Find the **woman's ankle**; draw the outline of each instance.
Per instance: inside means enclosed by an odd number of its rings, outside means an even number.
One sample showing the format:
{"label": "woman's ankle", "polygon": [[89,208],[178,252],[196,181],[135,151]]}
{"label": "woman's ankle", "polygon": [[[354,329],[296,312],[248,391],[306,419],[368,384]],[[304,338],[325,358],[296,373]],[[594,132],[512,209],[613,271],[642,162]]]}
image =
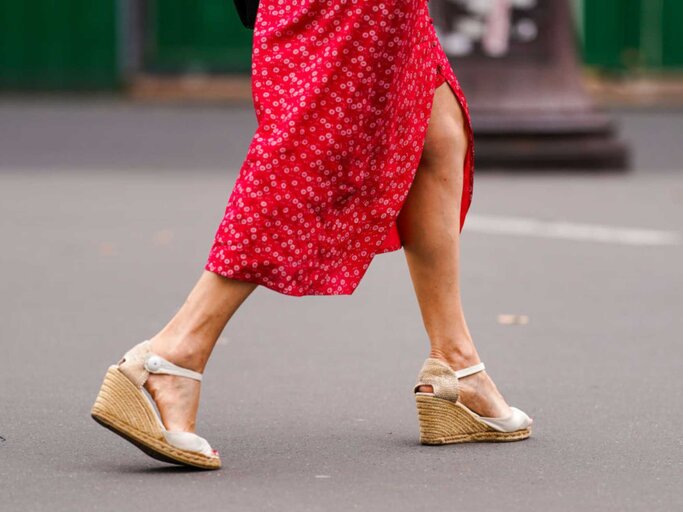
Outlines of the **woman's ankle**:
{"label": "woman's ankle", "polygon": [[437,359],[449,365],[454,370],[458,370],[472,366],[481,362],[478,354],[471,338],[461,338],[456,340],[450,340],[445,343],[432,343],[432,347],[430,351],[429,357]]}
{"label": "woman's ankle", "polygon": [[[479,363],[480,359],[472,341],[470,337],[464,337],[457,340],[438,340],[436,343],[433,339],[429,357],[439,360],[446,364],[454,370],[462,369]],[[418,388],[417,391],[430,393],[433,392],[432,386],[425,385]]]}
{"label": "woman's ankle", "polygon": [[171,335],[160,333],[150,339],[151,349],[154,353],[181,367],[196,371],[202,373],[208,360],[206,353],[201,348],[204,344],[204,340],[194,338],[187,336]]}

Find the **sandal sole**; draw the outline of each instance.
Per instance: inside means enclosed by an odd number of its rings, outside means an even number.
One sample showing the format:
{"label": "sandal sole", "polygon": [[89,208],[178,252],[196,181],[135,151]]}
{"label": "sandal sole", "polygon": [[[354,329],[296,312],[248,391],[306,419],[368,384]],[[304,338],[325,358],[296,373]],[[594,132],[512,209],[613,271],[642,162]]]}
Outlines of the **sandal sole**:
{"label": "sandal sole", "polygon": [[420,444],[433,445],[454,444],[476,442],[510,442],[528,439],[532,433],[530,428],[521,429],[513,432],[501,432],[494,429],[480,421],[465,407],[458,403],[454,403],[447,400],[431,396],[416,395],[416,400],[420,433]]}

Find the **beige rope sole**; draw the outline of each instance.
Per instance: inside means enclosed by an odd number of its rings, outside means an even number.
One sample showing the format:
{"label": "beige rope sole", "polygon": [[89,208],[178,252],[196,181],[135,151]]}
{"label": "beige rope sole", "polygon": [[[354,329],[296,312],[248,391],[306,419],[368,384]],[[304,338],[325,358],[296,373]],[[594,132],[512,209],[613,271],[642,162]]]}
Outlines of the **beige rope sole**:
{"label": "beige rope sole", "polygon": [[99,423],[130,442],[152,457],[161,461],[204,469],[219,469],[221,465],[220,459],[209,457],[199,453],[182,450],[170,445],[165,439],[157,419],[156,413],[147,399],[142,390],[138,389],[127,377],[120,372],[117,365],[109,366],[99,393],[91,411],[91,416]]}
{"label": "beige rope sole", "polygon": [[420,432],[420,443],[428,445],[435,445],[474,442],[505,442],[516,441],[528,438],[532,431],[528,428],[512,432],[500,432],[481,422],[465,407],[458,402],[454,403],[437,397],[421,394],[416,394],[416,399]]}

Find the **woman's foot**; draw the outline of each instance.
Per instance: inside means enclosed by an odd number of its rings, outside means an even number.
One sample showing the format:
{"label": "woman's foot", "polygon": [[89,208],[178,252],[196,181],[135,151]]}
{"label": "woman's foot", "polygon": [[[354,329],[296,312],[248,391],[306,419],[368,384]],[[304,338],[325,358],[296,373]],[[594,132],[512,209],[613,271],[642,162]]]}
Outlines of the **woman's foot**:
{"label": "woman's foot", "polygon": [[[202,469],[217,469],[221,467],[220,457],[207,441],[193,432],[199,393],[199,385],[186,385],[183,381],[202,381],[202,374],[193,369],[177,365],[150,349],[150,340],[146,339],[129,349],[117,363],[109,367],[90,415],[100,424],[132,443],[151,457],[164,461]],[[165,415],[163,420],[143,390],[143,385],[159,404],[158,410]]]}
{"label": "woman's foot", "polygon": [[[483,370],[471,375],[458,379],[459,400],[469,409],[474,412],[483,417],[500,418],[508,417],[512,411],[497,388],[495,384],[488,374]],[[434,391],[431,386],[420,386],[417,391],[430,393]],[[453,369],[461,369],[459,366]],[[448,365],[453,368],[452,364]]]}
{"label": "woman's foot", "polygon": [[495,384],[488,374],[484,370],[474,374],[458,379],[458,386],[460,397],[460,401],[471,410],[484,417],[506,417],[510,415],[512,411],[497,388]]}
{"label": "woman's foot", "polygon": [[[159,412],[162,422],[168,431],[196,432],[196,419],[199,405],[201,385],[199,381],[172,375],[160,374],[150,374],[144,385],[145,390],[150,394]],[[187,357],[182,357],[172,351],[164,350],[167,344],[160,340],[153,338],[151,342],[151,350],[158,355],[179,366],[198,371],[189,361]]]}

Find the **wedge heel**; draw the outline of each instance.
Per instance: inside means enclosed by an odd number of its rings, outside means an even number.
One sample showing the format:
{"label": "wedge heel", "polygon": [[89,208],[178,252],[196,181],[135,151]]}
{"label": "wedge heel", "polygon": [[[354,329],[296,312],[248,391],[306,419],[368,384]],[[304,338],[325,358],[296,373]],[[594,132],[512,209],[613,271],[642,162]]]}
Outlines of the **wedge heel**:
{"label": "wedge heel", "polygon": [[528,438],[532,432],[528,428],[512,432],[500,432],[477,420],[467,408],[459,403],[453,403],[447,400],[424,394],[416,394],[416,400],[421,444],[430,445],[437,445],[476,442],[501,442],[522,440]]}
{"label": "wedge heel", "polygon": [[91,411],[92,417],[102,423],[115,422],[128,430],[133,431],[137,434],[143,434],[147,437],[162,441],[164,438],[153,409],[137,387],[115,366],[110,366],[106,373],[101,387]]}

